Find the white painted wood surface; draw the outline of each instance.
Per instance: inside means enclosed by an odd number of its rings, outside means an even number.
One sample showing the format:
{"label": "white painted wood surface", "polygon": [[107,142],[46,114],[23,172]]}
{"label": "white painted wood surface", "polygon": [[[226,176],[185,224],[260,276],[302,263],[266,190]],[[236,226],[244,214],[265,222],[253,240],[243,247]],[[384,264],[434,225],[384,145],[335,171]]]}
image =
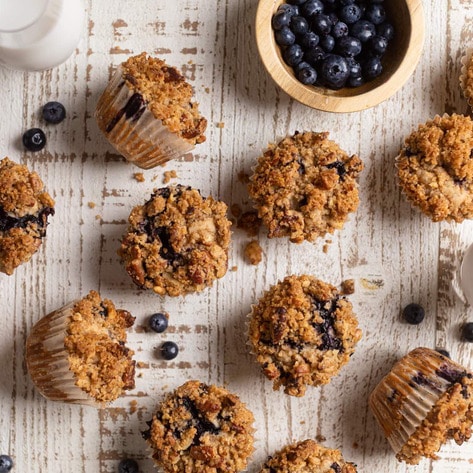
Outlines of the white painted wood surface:
{"label": "white painted wood surface", "polygon": [[[473,43],[473,0],[424,1],[427,38],[419,66],[405,86],[389,100],[375,108],[358,113],[340,115],[312,110],[289,99],[268,77],[257,54],[254,36],[255,0],[137,0],[133,2],[88,0],[85,37],[70,60],[49,72],[24,73],[0,69],[0,153],[36,169],[58,204],[44,245],[31,262],[17,269],[13,276],[0,275],[0,452],[14,456],[15,472],[115,472],[121,457],[136,457],[143,472],[154,471],[139,430],[143,430],[156,405],[168,391],[191,378],[227,386],[245,401],[255,414],[257,431],[256,450],[248,470],[255,473],[266,455],[292,441],[323,435],[325,446],[342,448],[345,458],[358,464],[360,472],[464,473],[473,471],[473,444],[445,445],[437,462],[425,461],[415,468],[397,462],[368,409],[366,401],[371,390],[398,357],[418,346],[447,348],[454,359],[473,369],[473,346],[459,341],[459,324],[473,318],[473,311],[456,299],[449,282],[465,248],[473,241],[473,222],[434,224],[410,207],[397,188],[393,160],[404,138],[417,124],[444,112],[469,113],[457,86],[462,52]],[[250,206],[246,189],[236,176],[242,171],[248,172],[267,143],[297,130],[327,131],[347,152],[360,154],[366,166],[360,180],[361,205],[342,231],[332,236],[327,254],[323,250],[324,243],[294,245],[285,240],[268,240],[263,229],[258,237],[265,253],[262,263],[254,267],[244,261],[243,248],[249,237],[235,228],[230,265],[237,267],[206,292],[173,300],[135,289],[115,254],[131,207],[144,201],[155,187],[161,186],[165,170],[176,170],[178,181],[248,210]],[[292,398],[272,390],[271,383],[263,378],[246,348],[245,315],[263,291],[287,274],[307,272],[335,285],[348,278],[356,279],[356,292],[351,298],[365,335],[350,363],[326,388],[309,388],[304,398]],[[138,318],[129,340],[142,367],[137,370],[136,389],[104,411],[49,402],[39,396],[25,370],[22,353],[28,329],[43,315],[85,293],[94,288]],[[203,113],[209,119],[208,140],[193,153],[162,168],[144,171],[145,182],[139,183],[132,177],[139,169],[126,163],[102,137],[93,119],[94,106],[114,66],[141,50],[157,55],[181,69],[194,85]],[[49,142],[41,153],[26,153],[19,144],[22,131],[38,125],[46,130]],[[63,124],[46,126],[40,119],[40,107],[49,100],[58,100],[65,104],[69,115]],[[412,300],[425,305],[427,318],[419,327],[400,322],[399,310]],[[148,316],[159,309],[170,313],[170,328],[163,335],[148,333],[143,329]],[[179,357],[169,363],[158,359],[154,349],[165,340],[175,340],[181,348]],[[134,413],[131,402],[137,400],[137,409]]]}

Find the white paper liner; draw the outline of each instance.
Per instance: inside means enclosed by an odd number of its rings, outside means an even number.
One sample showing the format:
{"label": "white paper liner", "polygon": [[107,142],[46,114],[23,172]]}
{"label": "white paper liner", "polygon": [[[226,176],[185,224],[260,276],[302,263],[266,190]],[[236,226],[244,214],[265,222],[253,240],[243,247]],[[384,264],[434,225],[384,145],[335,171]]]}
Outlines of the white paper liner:
{"label": "white paper liner", "polygon": [[112,77],[97,104],[95,115],[99,127],[114,148],[129,161],[141,168],[148,169],[164,163],[172,159],[177,158],[194,149],[195,145],[172,132],[146,108],[138,119],[128,117],[123,113],[121,117],[108,133],[107,126],[124,108],[134,93],[126,84],[123,78],[123,68],[119,66]]}
{"label": "white paper liner", "polygon": [[[467,87],[467,82],[468,66],[472,65],[473,55],[473,48],[468,48],[465,52],[461,59],[461,69],[459,79],[459,83],[461,91],[463,96],[467,101],[468,105],[473,108],[473,95],[473,90],[468,94]],[[472,82],[473,87],[473,79]]]}
{"label": "white paper liner", "polygon": [[[452,384],[435,372],[443,365],[456,370],[464,371],[462,367],[436,351],[426,348],[417,348],[409,353],[395,364],[390,373],[384,377],[371,394],[369,400],[370,407],[375,417],[383,430],[386,437],[395,453],[400,451],[409,438],[422,423],[436,403]],[[422,383],[414,382],[413,378],[419,377],[423,379]]]}
{"label": "white paper liner", "polygon": [[100,408],[105,406],[94,400],[91,396],[76,385],[74,374],[69,368],[68,353],[64,345],[64,340],[67,335],[67,329],[72,310],[77,301],[73,302],[51,313],[40,320],[33,328],[27,339],[25,357],[28,371],[36,387],[43,396],[50,400],[87,405]]}

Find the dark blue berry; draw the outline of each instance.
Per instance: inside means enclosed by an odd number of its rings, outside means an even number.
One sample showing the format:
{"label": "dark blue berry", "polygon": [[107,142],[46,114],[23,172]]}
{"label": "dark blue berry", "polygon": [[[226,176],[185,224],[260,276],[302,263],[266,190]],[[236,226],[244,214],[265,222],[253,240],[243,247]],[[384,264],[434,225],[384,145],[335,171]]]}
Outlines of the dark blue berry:
{"label": "dark blue berry", "polygon": [[363,74],[366,79],[373,79],[377,77],[381,74],[383,70],[380,58],[378,57],[373,57],[366,60],[362,66]]}
{"label": "dark blue berry", "polygon": [[285,26],[289,26],[291,19],[291,15],[286,12],[282,11],[278,11],[274,16],[273,14],[271,25],[272,23],[272,28],[275,30],[279,30]]}
{"label": "dark blue berry", "polygon": [[61,122],[65,119],[66,115],[66,111],[64,106],[60,103],[56,101],[52,101],[47,103],[43,106],[42,113],[44,120],[50,123],[56,124]]}
{"label": "dark blue berry", "polygon": [[46,144],[46,137],[44,133],[41,129],[37,128],[33,128],[26,131],[23,135],[22,140],[23,144],[27,150],[32,151],[38,151],[44,148]]}
{"label": "dark blue berry", "polygon": [[347,57],[346,60],[349,69],[350,77],[359,77],[362,75],[362,71],[361,64],[353,58],[351,57]]}
{"label": "dark blue berry", "polygon": [[303,4],[301,8],[301,13],[307,18],[312,16],[323,12],[324,10],[324,5],[322,1],[320,0],[308,0]]}
{"label": "dark blue berry", "polygon": [[438,348],[439,349],[436,349],[437,352],[444,356],[448,358],[450,358],[450,354],[447,350]]}
{"label": "dark blue berry", "polygon": [[310,65],[309,63],[305,61],[301,61],[300,63],[293,67],[293,69],[297,72],[301,69],[306,67],[310,67]]}
{"label": "dark blue berry", "polygon": [[394,28],[391,23],[385,22],[382,23],[376,26],[376,33],[381,36],[383,36],[389,41],[393,38],[394,34]]}
{"label": "dark blue berry", "polygon": [[318,45],[320,40],[319,36],[315,33],[311,31],[309,31],[309,32],[302,36],[299,41],[300,45],[307,50],[311,49]]}
{"label": "dark blue berry", "polygon": [[349,35],[348,34],[348,28],[347,24],[342,21],[338,21],[332,28],[331,33],[333,37],[337,39],[343,36]]}
{"label": "dark blue berry", "polygon": [[343,56],[348,57],[354,57],[361,53],[362,45],[360,40],[354,37],[350,36],[343,36],[337,40],[337,52]]}
{"label": "dark blue berry", "polygon": [[420,305],[416,303],[410,303],[403,309],[402,313],[404,320],[410,324],[416,325],[419,324],[424,320],[425,316],[425,312],[424,308]]}
{"label": "dark blue berry", "polygon": [[311,85],[315,83],[317,79],[317,73],[315,69],[309,65],[305,67],[299,68],[297,71],[297,77],[300,82],[305,85]]}
{"label": "dark blue berry", "polygon": [[132,459],[125,459],[120,461],[118,468],[118,473],[139,473],[139,469],[138,465],[136,461]]}
{"label": "dark blue berry", "polygon": [[290,21],[290,25],[289,26],[292,32],[297,35],[303,35],[309,31],[309,25],[306,19],[302,16],[293,16]]}
{"label": "dark blue berry", "polygon": [[334,89],[342,88],[349,76],[349,71],[346,59],[338,55],[330,54],[321,62],[320,73],[320,78],[323,84],[328,87]]}
{"label": "dark blue berry", "polygon": [[383,36],[376,35],[372,37],[371,37],[367,43],[368,48],[370,53],[380,56],[384,54],[387,48],[388,44],[388,43],[387,39]]}
{"label": "dark blue berry", "polygon": [[275,40],[278,45],[285,47],[285,46],[289,46],[295,43],[296,38],[294,33],[291,31],[289,27],[283,27],[282,29],[275,31]]}
{"label": "dark blue berry", "polygon": [[363,43],[368,41],[370,38],[376,34],[376,30],[374,24],[366,20],[361,19],[363,20],[359,20],[350,27],[350,35],[358,39]]}
{"label": "dark blue berry", "polygon": [[339,20],[339,19],[336,13],[334,12],[329,12],[331,13],[327,13],[327,15],[332,25],[332,26],[336,24]]}
{"label": "dark blue berry", "polygon": [[473,322],[468,322],[463,325],[461,331],[463,340],[470,342],[473,342]]}
{"label": "dark blue berry", "polygon": [[168,317],[163,313],[156,313],[152,315],[151,316],[149,320],[149,327],[154,331],[158,333],[162,333],[163,332],[167,329],[168,325]]}
{"label": "dark blue berry", "polygon": [[365,79],[361,75],[359,76],[350,76],[347,81],[347,86],[352,87],[354,88],[359,87],[365,83]]}
{"label": "dark blue berry", "polygon": [[339,16],[340,20],[348,24],[352,24],[356,22],[361,19],[362,13],[361,8],[356,4],[351,5],[347,5],[340,9]]}
{"label": "dark blue berry", "polygon": [[317,46],[312,49],[305,52],[304,55],[304,61],[315,67],[322,60],[326,57],[326,53],[325,52],[320,46]]}
{"label": "dark blue berry", "polygon": [[364,13],[364,17],[373,24],[378,25],[384,22],[386,18],[386,14],[385,10],[383,6],[379,4],[371,3],[367,7]]}
{"label": "dark blue berry", "polygon": [[171,341],[167,341],[162,344],[160,348],[161,353],[162,357],[166,360],[171,360],[177,357],[179,350],[177,344]]}
{"label": "dark blue berry", "polygon": [[299,15],[299,7],[295,5],[292,5],[284,3],[278,7],[278,12],[281,11],[283,11],[290,15],[290,16]]}
{"label": "dark blue berry", "polygon": [[304,54],[302,49],[300,45],[296,43],[286,48],[283,53],[283,58],[286,63],[290,66],[295,66],[300,62],[302,61],[303,55]]}
{"label": "dark blue berry", "polygon": [[7,455],[0,455],[0,473],[8,473],[13,467],[13,461],[11,457]]}
{"label": "dark blue berry", "polygon": [[320,44],[320,45],[327,53],[332,51],[334,49],[335,45],[335,41],[334,37],[330,35],[327,35],[321,39]]}
{"label": "dark blue berry", "polygon": [[330,19],[327,15],[323,14],[318,14],[313,17],[311,25],[314,31],[318,34],[322,36],[324,36],[330,33],[332,27],[332,23]]}

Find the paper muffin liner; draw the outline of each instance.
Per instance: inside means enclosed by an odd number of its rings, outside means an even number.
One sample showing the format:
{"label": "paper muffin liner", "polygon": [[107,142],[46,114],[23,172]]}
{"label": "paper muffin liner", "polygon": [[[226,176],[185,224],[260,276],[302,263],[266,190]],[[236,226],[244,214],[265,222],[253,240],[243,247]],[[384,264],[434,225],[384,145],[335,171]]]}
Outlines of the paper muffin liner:
{"label": "paper muffin liner", "polygon": [[[468,48],[465,52],[461,59],[461,67],[459,79],[459,83],[461,91],[463,96],[467,101],[468,105],[473,108],[473,48]],[[472,70],[470,71],[471,76],[472,77],[468,78],[468,69]]]}
{"label": "paper muffin liner", "polygon": [[440,374],[447,371],[464,371],[463,367],[437,352],[427,348],[417,348],[409,353],[395,364],[389,373],[383,378],[370,395],[369,402],[370,407],[375,417],[382,429],[394,452],[398,453],[410,437],[422,423],[436,403],[453,384]]}
{"label": "paper muffin liner", "polygon": [[[179,157],[193,149],[195,145],[172,132],[142,103],[138,106],[132,106],[135,94],[126,84],[123,78],[123,67],[119,66],[98,101],[95,113],[95,117],[100,129],[115,149],[129,161],[141,168],[148,169],[163,164],[172,159]],[[134,112],[128,117],[128,112]]]}
{"label": "paper muffin liner", "polygon": [[67,335],[67,330],[74,305],[79,301],[74,301],[42,318],[32,329],[26,341],[25,359],[28,371],[35,385],[39,391],[46,399],[71,403],[87,405],[99,408],[104,406],[76,385],[74,374],[69,368],[68,353],[64,345],[64,340]]}

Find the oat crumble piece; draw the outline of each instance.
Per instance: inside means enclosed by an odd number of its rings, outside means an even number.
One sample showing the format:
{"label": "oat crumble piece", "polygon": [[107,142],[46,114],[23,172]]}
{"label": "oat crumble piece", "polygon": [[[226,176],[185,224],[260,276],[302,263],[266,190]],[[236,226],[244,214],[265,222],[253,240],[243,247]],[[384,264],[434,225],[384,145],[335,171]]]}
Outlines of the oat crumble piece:
{"label": "oat crumble piece", "polygon": [[244,230],[248,236],[257,236],[262,222],[258,215],[256,211],[244,211],[239,217],[237,221],[237,228]]}
{"label": "oat crumble piece", "polygon": [[171,170],[169,171],[165,171],[164,174],[163,183],[166,184],[168,183],[173,179],[178,177],[177,173],[175,170]]}
{"label": "oat crumble piece", "polygon": [[245,247],[245,251],[244,249],[245,256],[250,263],[250,264],[254,265],[258,265],[262,260],[262,256],[263,252],[262,249],[257,240],[251,240]]}
{"label": "oat crumble piece", "polygon": [[137,172],[133,174],[134,179],[138,182],[144,182],[145,180],[144,174],[141,172]]}
{"label": "oat crumble piece", "polygon": [[342,293],[346,295],[349,295],[354,294],[355,290],[355,280],[353,279],[347,279],[342,282]]}

